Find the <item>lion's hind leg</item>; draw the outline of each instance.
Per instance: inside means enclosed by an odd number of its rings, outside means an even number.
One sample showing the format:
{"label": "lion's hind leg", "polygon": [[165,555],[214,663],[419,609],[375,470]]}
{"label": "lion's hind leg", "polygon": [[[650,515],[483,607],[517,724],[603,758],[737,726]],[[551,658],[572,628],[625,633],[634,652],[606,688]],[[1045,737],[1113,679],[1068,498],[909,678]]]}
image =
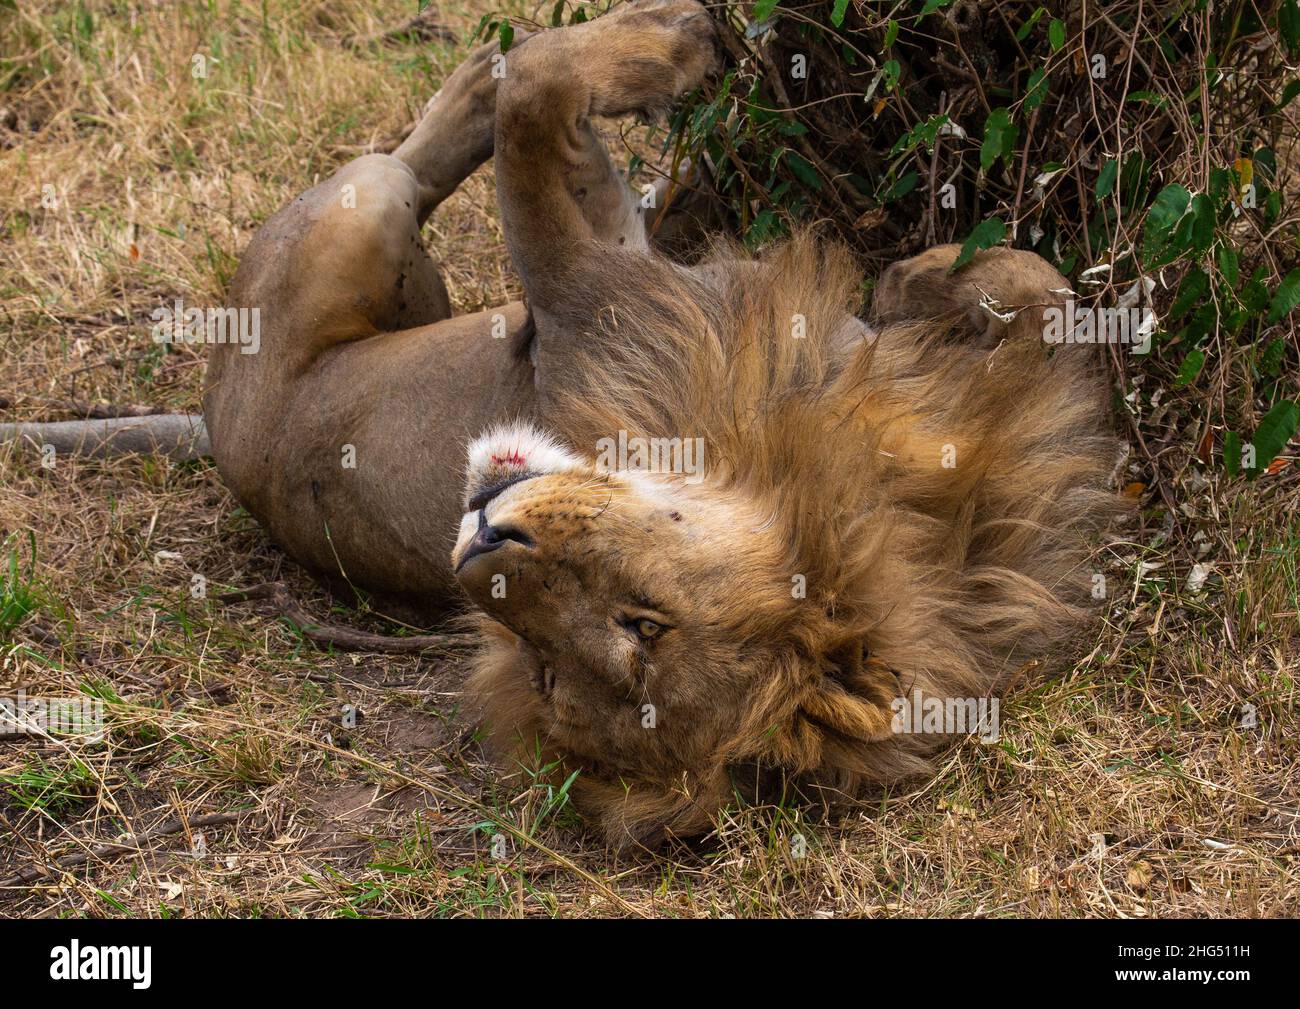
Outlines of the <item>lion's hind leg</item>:
{"label": "lion's hind leg", "polygon": [[411,134],[392,155],[374,154],[357,158],[283,208],[259,230],[246,253],[232,289],[232,300],[262,307],[269,330],[265,356],[297,371],[332,345],[380,333],[432,324],[451,315],[448,296],[440,274],[423,246],[419,229],[432,211],[493,153],[498,78],[492,61],[502,59],[497,43],[479,47],[446,81]]}
{"label": "lion's hind leg", "polygon": [[[510,55],[501,53],[499,44],[493,42],[479,47],[456,69],[426,106],[424,114],[413,132],[394,152],[394,156],[412,168],[419,185],[419,198],[416,210],[417,221],[422,224],[439,204],[449,196],[468,176],[493,155],[498,83],[506,72]],[[513,43],[518,48],[530,35],[520,30]]]}
{"label": "lion's hind leg", "polygon": [[423,247],[415,212],[420,190],[415,174],[403,161],[389,155],[375,154],[357,158],[283,208],[261,228],[247,249],[231,289],[230,304],[260,307],[263,318],[261,349],[245,366],[297,373],[332,345],[381,333],[434,322],[449,315],[449,300],[439,273]]}

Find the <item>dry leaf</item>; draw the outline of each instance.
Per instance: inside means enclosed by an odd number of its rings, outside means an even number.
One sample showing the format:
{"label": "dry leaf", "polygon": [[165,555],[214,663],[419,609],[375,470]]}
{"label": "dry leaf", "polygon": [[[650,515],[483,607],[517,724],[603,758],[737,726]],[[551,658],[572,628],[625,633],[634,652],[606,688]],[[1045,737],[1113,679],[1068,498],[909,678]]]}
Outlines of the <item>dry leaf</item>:
{"label": "dry leaf", "polygon": [[1139,861],[1131,866],[1126,875],[1126,883],[1131,889],[1141,892],[1145,891],[1150,884],[1153,874],[1151,865],[1145,861]]}
{"label": "dry leaf", "polygon": [[972,808],[963,804],[951,801],[945,798],[940,800],[938,805],[940,810],[945,810],[951,813],[955,816],[971,819],[976,819],[976,814]]}
{"label": "dry leaf", "polygon": [[1198,447],[1198,457],[1203,463],[1208,465],[1212,460],[1214,448],[1214,431],[1213,427],[1207,427],[1204,435]]}
{"label": "dry leaf", "polygon": [[854,230],[868,230],[878,227],[884,223],[887,217],[887,213],[884,207],[878,207],[867,210],[854,223]]}
{"label": "dry leaf", "polygon": [[1245,157],[1238,157],[1234,163],[1234,167],[1240,183],[1242,193],[1244,194],[1249,188],[1253,179],[1253,163],[1252,159]]}

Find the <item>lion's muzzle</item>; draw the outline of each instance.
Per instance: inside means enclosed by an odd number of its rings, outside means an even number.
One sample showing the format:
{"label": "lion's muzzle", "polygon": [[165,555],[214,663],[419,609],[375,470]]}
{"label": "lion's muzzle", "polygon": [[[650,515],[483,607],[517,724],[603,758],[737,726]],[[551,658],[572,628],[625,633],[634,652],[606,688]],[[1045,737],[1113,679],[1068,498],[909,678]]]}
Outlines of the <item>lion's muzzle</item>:
{"label": "lion's muzzle", "polygon": [[485,509],[477,512],[477,526],[473,534],[462,546],[458,543],[454,557],[457,575],[465,565],[475,558],[494,551],[508,543],[513,542],[529,548],[533,546],[533,539],[521,530],[511,527],[499,527],[488,523]]}

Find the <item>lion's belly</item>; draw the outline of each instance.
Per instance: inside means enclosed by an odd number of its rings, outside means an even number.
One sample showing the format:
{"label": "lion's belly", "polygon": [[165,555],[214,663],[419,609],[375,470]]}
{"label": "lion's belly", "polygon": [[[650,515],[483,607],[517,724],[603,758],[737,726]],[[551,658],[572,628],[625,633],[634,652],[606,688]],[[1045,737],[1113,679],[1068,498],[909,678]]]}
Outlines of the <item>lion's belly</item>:
{"label": "lion's belly", "polygon": [[434,617],[458,597],[448,562],[461,515],[467,443],[493,423],[534,414],[531,365],[514,359],[508,335],[523,323],[522,307],[510,306],[498,311],[506,320],[506,337],[493,337],[490,314],[460,317],[416,330],[380,336],[336,348],[293,383],[271,428],[254,434],[268,442],[264,463],[249,486],[250,473],[233,489],[286,552],[327,579],[405,601],[405,611]]}

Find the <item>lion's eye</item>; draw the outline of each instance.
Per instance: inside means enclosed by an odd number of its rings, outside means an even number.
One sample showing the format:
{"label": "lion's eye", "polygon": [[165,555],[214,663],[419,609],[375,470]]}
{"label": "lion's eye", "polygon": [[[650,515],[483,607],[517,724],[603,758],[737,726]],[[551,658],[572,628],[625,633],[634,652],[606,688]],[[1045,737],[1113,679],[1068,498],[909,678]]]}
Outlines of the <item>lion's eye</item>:
{"label": "lion's eye", "polygon": [[656,621],[648,618],[629,617],[622,621],[624,627],[634,633],[641,642],[646,642],[661,634],[666,627]]}
{"label": "lion's eye", "polygon": [[661,625],[650,619],[641,619],[636,622],[635,627],[636,633],[644,640],[648,640],[659,634],[663,629]]}

